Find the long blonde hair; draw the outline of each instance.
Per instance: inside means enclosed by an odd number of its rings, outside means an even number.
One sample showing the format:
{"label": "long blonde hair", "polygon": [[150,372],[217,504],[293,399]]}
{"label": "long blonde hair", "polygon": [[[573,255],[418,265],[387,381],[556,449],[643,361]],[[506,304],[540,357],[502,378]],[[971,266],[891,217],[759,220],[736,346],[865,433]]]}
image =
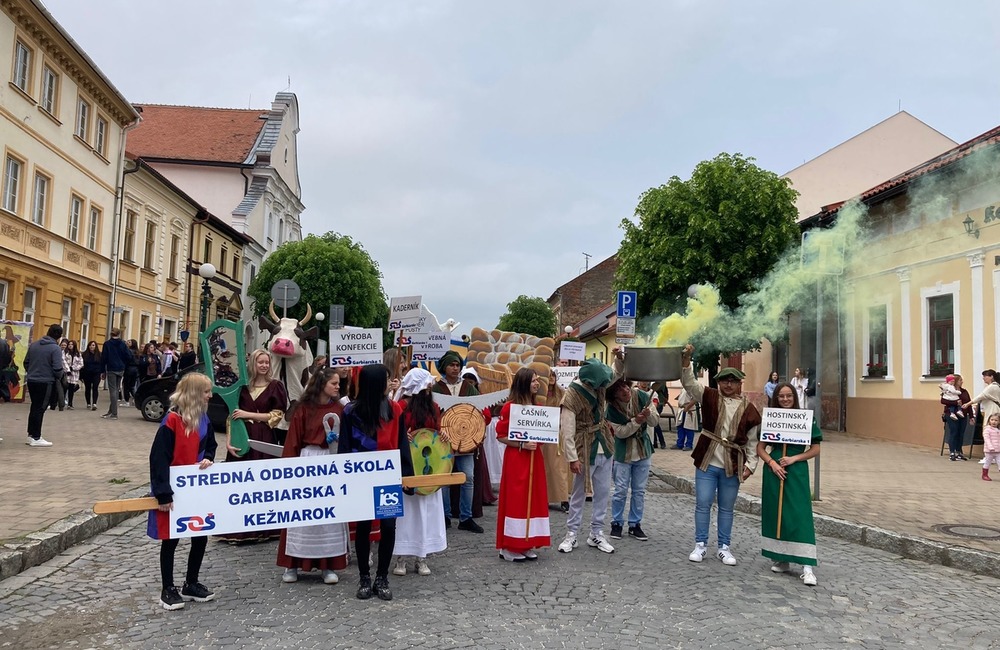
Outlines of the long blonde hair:
{"label": "long blonde hair", "polygon": [[[251,352],[248,358],[247,367],[247,371],[248,382],[252,384],[257,377],[256,364],[257,359],[261,354],[268,356],[270,361],[270,355],[265,349],[258,348]],[[268,377],[269,381],[271,378],[270,373]]]}
{"label": "long blonde hair", "polygon": [[173,410],[180,415],[185,425],[186,434],[198,430],[201,419],[205,414],[207,406],[204,401],[204,391],[212,387],[211,381],[205,374],[190,372],[181,378],[175,390],[169,398]]}

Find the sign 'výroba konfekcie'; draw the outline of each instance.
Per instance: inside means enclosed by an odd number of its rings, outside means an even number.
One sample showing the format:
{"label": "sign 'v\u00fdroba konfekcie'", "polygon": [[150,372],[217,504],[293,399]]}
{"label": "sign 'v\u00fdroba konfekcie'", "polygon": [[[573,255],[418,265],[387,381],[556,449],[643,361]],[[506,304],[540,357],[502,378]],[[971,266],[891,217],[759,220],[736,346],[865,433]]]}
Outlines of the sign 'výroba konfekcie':
{"label": "sign 'v\u00fdroba konfekcie'", "polygon": [[403,516],[403,506],[399,450],[265,460],[243,463],[220,463],[200,471],[197,465],[170,467],[174,506],[170,516],[170,538],[296,527],[398,517]]}

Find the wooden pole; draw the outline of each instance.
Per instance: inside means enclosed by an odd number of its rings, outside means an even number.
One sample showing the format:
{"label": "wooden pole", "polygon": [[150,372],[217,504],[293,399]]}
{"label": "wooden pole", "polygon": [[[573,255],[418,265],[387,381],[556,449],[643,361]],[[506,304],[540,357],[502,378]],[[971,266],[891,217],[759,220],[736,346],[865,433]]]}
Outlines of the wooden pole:
{"label": "wooden pole", "polygon": [[[777,514],[776,535],[776,539],[780,539],[781,527],[782,506],[783,502],[783,492],[785,483],[784,479],[780,479],[778,506]],[[782,455],[783,459],[787,453],[787,444],[782,444],[783,450]]]}
{"label": "wooden pole", "polygon": [[526,520],[526,526],[525,539],[527,540],[530,536],[531,507],[532,495],[533,472],[534,466],[534,451],[529,451],[529,477],[527,495]]}

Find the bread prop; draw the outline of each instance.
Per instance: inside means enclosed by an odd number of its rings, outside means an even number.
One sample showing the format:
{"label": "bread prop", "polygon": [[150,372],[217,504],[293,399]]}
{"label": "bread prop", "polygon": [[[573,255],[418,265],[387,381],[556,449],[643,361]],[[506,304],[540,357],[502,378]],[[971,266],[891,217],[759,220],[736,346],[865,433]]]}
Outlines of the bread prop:
{"label": "bread prop", "polygon": [[489,331],[476,327],[471,330],[466,365],[475,368],[480,378],[480,392],[509,391],[514,374],[522,367],[529,367],[534,370],[540,381],[539,393],[545,396],[550,380],[555,381],[550,367],[555,364],[555,352],[556,344],[554,338],[494,330]]}
{"label": "bread prop", "polygon": [[458,403],[446,410],[441,419],[441,430],[448,435],[453,452],[458,454],[471,453],[482,443],[485,437],[486,423],[482,410],[469,403]]}
{"label": "bread prop", "polygon": [[[438,432],[431,429],[424,428],[416,430],[410,443],[410,449],[415,476],[426,476],[448,474],[452,471],[454,458],[451,445],[443,440]],[[422,495],[429,495],[440,489],[440,485],[415,488],[416,493]]]}

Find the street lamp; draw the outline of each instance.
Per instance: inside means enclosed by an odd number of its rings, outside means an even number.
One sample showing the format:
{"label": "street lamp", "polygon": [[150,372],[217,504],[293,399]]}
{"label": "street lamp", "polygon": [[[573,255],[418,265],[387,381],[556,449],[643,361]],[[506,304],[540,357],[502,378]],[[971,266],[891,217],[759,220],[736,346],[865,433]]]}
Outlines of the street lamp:
{"label": "street lamp", "polygon": [[[317,356],[322,356],[327,354],[327,342],[323,339],[321,334],[317,341]],[[321,329],[322,322],[326,319],[324,313],[319,312],[314,317]]]}
{"label": "street lamp", "polygon": [[210,263],[202,263],[198,270],[198,275],[203,279],[202,286],[200,325],[199,331],[204,335],[207,325],[209,307],[213,298],[209,282],[216,274],[216,269],[214,265]]}

